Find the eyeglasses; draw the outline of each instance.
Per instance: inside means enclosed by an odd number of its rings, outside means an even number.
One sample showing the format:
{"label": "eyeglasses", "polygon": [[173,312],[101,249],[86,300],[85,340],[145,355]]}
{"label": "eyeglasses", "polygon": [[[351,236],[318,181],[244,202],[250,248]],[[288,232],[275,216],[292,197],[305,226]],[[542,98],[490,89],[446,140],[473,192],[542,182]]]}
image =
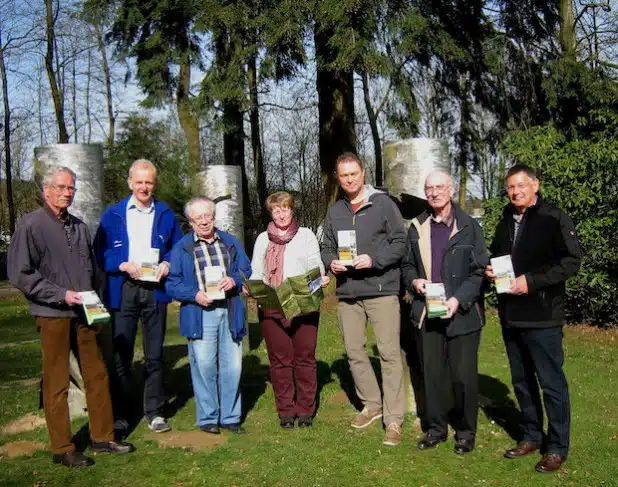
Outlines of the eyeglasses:
{"label": "eyeglasses", "polygon": [[67,191],[72,194],[74,194],[77,192],[77,188],[73,186],[59,185],[51,185],[54,189],[60,193],[65,193],[63,192]]}
{"label": "eyeglasses", "polygon": [[292,210],[291,208],[283,207],[279,207],[272,210],[271,213],[274,216],[289,214]]}
{"label": "eyeglasses", "polygon": [[529,186],[531,184],[528,182],[521,182],[514,185],[510,185],[505,187],[505,188],[507,192],[511,192],[517,189],[518,190],[523,190]]}
{"label": "eyeglasses", "polygon": [[206,214],[204,215],[200,215],[196,217],[192,218],[190,218],[190,221],[197,224],[202,223],[211,223],[215,221],[214,215]]}
{"label": "eyeglasses", "polygon": [[426,194],[433,194],[437,193],[440,194],[444,193],[449,189],[449,185],[438,185],[434,186],[425,186],[424,190]]}

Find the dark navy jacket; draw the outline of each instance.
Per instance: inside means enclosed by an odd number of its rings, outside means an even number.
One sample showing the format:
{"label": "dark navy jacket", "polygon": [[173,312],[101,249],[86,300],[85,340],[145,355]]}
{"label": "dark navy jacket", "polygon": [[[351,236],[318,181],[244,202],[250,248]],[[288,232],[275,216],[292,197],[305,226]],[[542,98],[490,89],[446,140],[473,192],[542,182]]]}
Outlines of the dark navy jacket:
{"label": "dark navy jacket", "polygon": [[[190,339],[201,339],[203,330],[202,317],[203,308],[194,300],[199,289],[194,262],[194,232],[192,231],[183,237],[173,248],[171,258],[171,268],[166,283],[167,293],[173,298],[181,302],[179,321],[180,334]],[[217,233],[230,252],[230,265],[227,274],[237,283],[234,288],[226,293],[227,300],[229,324],[233,339],[239,342],[246,334],[246,306],[240,295],[243,282],[243,275],[248,278],[252,273],[250,261],[239,241],[229,233],[216,229]]]}
{"label": "dark navy jacket", "polygon": [[[123,285],[126,279],[125,273],[119,271],[119,265],[129,260],[129,243],[126,218],[127,206],[130,196],[107,208],[102,215],[100,225],[96,234],[94,244],[95,253],[99,266],[105,271],[107,276],[103,301],[108,309],[120,309]],[[153,225],[151,246],[160,250],[160,261],[170,261],[172,246],[182,238],[182,231],[173,211],[165,203],[155,200],[155,212]],[[156,302],[163,303],[171,302],[171,298],[165,294],[164,283],[162,282],[155,291]]]}

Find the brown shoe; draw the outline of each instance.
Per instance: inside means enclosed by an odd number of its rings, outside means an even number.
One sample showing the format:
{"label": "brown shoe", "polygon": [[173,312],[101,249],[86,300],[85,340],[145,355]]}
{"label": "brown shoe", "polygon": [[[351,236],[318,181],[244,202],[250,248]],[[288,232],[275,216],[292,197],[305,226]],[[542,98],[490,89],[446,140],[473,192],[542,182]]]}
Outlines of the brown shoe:
{"label": "brown shoe", "polygon": [[565,457],[559,455],[554,453],[549,453],[544,455],[542,459],[536,464],[535,469],[537,472],[546,473],[550,473],[554,472],[560,468],[562,464],[565,460]]}
{"label": "brown shoe", "polygon": [[504,453],[504,457],[507,458],[512,459],[521,457],[526,456],[538,450],[538,446],[536,444],[528,441],[520,441],[516,447],[508,450]]}
{"label": "brown shoe", "polygon": [[384,445],[389,446],[396,446],[400,445],[402,433],[401,428],[398,424],[393,422],[388,425],[383,442]]}
{"label": "brown shoe", "polygon": [[374,410],[369,410],[366,406],[355,418],[351,424],[352,427],[358,429],[363,429],[367,427],[374,422],[382,417],[382,409]]}

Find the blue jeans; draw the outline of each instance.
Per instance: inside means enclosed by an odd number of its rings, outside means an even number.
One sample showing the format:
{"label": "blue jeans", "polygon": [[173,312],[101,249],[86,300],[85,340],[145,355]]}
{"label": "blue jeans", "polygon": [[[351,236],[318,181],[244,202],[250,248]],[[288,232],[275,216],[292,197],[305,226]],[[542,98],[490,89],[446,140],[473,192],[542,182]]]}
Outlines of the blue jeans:
{"label": "blue jeans", "polygon": [[[510,364],[513,388],[520,407],[520,425],[523,435],[522,439],[544,447],[548,453],[554,453],[567,457],[570,444],[570,401],[567,381],[563,370],[564,356],[562,345],[563,331],[561,326],[545,328],[503,328],[503,336]],[[543,432],[543,405],[547,416],[547,433],[545,439]]]}
{"label": "blue jeans", "polygon": [[229,327],[228,316],[228,311],[226,307],[216,307],[202,312],[203,330],[202,339],[189,340],[188,349],[192,382],[196,403],[196,415],[198,427],[210,424],[217,424],[228,425],[241,423],[241,404],[240,381],[242,361],[242,342],[233,341]]}

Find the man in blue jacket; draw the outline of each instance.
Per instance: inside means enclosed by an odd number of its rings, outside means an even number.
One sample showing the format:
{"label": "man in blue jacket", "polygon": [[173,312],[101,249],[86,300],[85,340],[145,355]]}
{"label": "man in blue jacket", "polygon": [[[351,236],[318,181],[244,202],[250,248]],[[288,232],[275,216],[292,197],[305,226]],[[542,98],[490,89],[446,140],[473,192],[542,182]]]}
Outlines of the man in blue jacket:
{"label": "man in blue jacket", "polygon": [[[95,240],[95,251],[98,262],[107,274],[104,301],[112,316],[113,356],[114,370],[111,376],[113,405],[117,431],[121,436],[126,434],[129,427],[128,421],[136,414],[130,400],[134,387],[131,370],[138,320],[142,322],[144,351],[146,364],[143,403],[143,411],[150,429],[155,432],[169,432],[170,428],[163,414],[165,395],[163,384],[163,362],[162,358],[167,314],[167,304],[172,300],[165,294],[164,281],[170,269],[169,263],[172,247],[183,236],[179,224],[173,212],[165,203],[155,200],[153,194],[156,184],[156,169],[152,162],[142,159],[134,162],[129,171],[128,183],[133,195],[106,209],[102,216]],[[146,275],[151,268],[153,275]]]}
{"label": "man in blue jacket", "polygon": [[167,293],[181,303],[179,322],[181,334],[189,340],[188,349],[192,382],[196,403],[197,426],[206,433],[219,434],[222,427],[236,433],[246,433],[241,425],[241,404],[240,381],[242,361],[242,339],[246,334],[245,316],[246,308],[240,294],[242,287],[242,277],[251,275],[250,261],[239,241],[230,234],[215,228],[215,204],[210,198],[196,196],[185,205],[185,215],[194,230],[183,237],[172,249],[171,268],[166,284]]}

